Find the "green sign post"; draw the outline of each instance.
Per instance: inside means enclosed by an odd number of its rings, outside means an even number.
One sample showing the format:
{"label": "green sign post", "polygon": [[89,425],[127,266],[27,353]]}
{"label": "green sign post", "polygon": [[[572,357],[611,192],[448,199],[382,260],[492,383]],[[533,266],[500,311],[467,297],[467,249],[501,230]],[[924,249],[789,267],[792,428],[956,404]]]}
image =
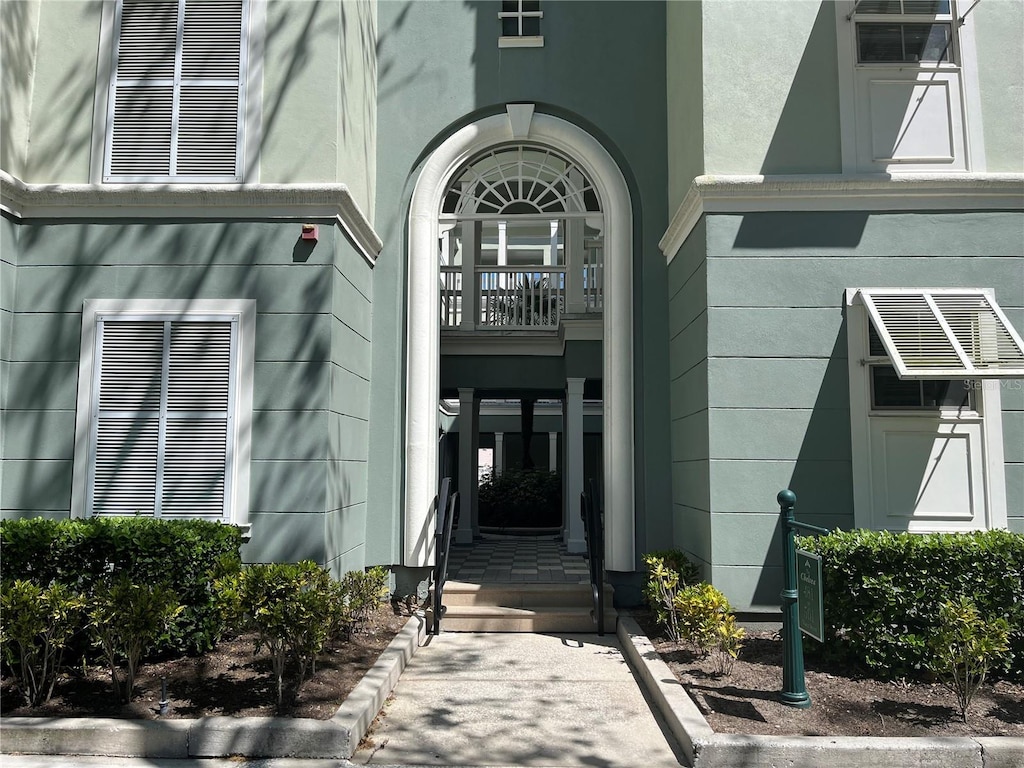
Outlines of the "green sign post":
{"label": "green sign post", "polygon": [[[800,616],[795,539],[795,531],[798,529],[814,533],[827,534],[828,530],[820,527],[798,522],[794,518],[796,495],[786,488],[776,496],[780,507],[780,530],[782,538],[783,572],[784,584],[780,596],[782,607],[783,669],[783,689],[780,695],[782,703],[803,708],[811,707],[810,697],[806,689]],[[820,607],[820,568],[817,580]]]}

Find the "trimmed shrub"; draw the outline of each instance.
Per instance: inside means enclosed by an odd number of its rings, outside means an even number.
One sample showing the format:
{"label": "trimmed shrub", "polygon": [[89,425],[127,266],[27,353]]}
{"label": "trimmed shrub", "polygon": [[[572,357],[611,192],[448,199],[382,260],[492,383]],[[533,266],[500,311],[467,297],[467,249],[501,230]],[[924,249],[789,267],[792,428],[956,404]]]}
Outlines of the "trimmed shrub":
{"label": "trimmed shrub", "polygon": [[341,604],[338,614],[338,633],[343,637],[348,638],[362,624],[366,622],[372,613],[389,595],[389,575],[387,570],[380,566],[375,566],[363,571],[350,571],[343,575],[339,585],[339,592]]}
{"label": "trimmed shrub", "polygon": [[137,584],[163,584],[175,592],[185,607],[157,641],[157,647],[196,653],[213,648],[223,629],[222,618],[213,601],[211,583],[214,576],[240,562],[241,531],[236,527],[203,520],[164,520],[145,517],[117,517],[55,520],[40,518],[0,521],[0,543],[4,554],[0,572],[3,579],[31,580],[42,586],[57,582],[88,594],[112,574],[124,574]]}
{"label": "trimmed shrub", "polygon": [[289,656],[294,658],[299,668],[298,681],[300,686],[339,621],[339,616],[344,604],[339,584],[331,579],[327,571],[311,561],[287,564],[259,564],[245,567],[218,580],[215,585],[220,605],[228,622],[237,629],[256,632],[255,652],[268,648],[275,678],[278,704],[283,702],[285,668]]}
{"label": "trimmed shrub", "polygon": [[672,640],[689,643],[695,654],[705,656],[711,654],[716,674],[725,675],[730,673],[740,650],[745,631],[737,625],[728,600],[723,593],[711,585],[703,582],[687,584],[681,578],[680,571],[685,570],[692,576],[696,569],[677,551],[669,551],[668,555],[682,557],[682,565],[670,568],[658,553],[647,554],[643,558],[650,572],[644,590],[657,621],[666,628]]}
{"label": "trimmed shrub", "polygon": [[995,660],[1008,649],[1009,626],[1004,618],[988,621],[980,615],[973,601],[965,596],[961,596],[956,600],[945,601],[940,607],[938,631],[929,637],[928,645],[933,655],[931,666],[955,697],[964,722],[967,723],[967,711],[975,694],[984,682],[988,672]]}
{"label": "trimmed shrub", "polygon": [[15,673],[20,692],[30,706],[38,706],[51,698],[56,681],[62,667],[64,652],[70,640],[80,626],[85,602],[83,596],[65,585],[55,583],[44,588],[30,581],[17,580],[4,583],[0,591],[0,645],[4,659]]}
{"label": "trimmed shrub", "polygon": [[95,643],[101,650],[110,670],[114,691],[119,701],[127,703],[133,697],[134,682],[143,654],[149,651],[163,634],[174,617],[181,612],[182,608],[174,591],[163,586],[136,583],[124,572],[97,586],[88,606],[89,628]]}
{"label": "trimmed shrub", "polygon": [[825,642],[813,652],[849,663],[861,663],[882,677],[910,676],[929,669],[928,637],[939,630],[942,603],[964,596],[971,598],[986,621],[1005,620],[1009,628],[1008,649],[992,672],[1018,677],[1024,674],[1024,535],[1001,531],[947,534],[915,534],[857,530],[799,539],[799,546],[822,556],[825,630]]}
{"label": "trimmed shrub", "polygon": [[[560,475],[544,470],[505,469],[500,475],[490,474],[480,483],[479,492],[480,524],[485,526],[506,527],[552,527],[562,525],[562,492]],[[578,499],[574,509],[579,509]]]}

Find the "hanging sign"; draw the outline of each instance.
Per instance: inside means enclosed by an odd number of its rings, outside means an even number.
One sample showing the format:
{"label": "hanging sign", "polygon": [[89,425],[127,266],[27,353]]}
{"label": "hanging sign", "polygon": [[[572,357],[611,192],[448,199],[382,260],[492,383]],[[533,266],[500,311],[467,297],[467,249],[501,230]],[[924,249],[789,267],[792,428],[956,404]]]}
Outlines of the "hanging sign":
{"label": "hanging sign", "polygon": [[797,549],[796,554],[799,629],[805,634],[820,642],[823,642],[823,601],[821,557],[813,553]]}

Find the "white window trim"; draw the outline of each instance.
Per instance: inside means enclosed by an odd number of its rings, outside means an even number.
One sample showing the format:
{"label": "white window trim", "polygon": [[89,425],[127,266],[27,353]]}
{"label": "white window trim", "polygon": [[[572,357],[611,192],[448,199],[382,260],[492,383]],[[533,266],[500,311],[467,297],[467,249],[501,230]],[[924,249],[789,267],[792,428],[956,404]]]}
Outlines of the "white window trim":
{"label": "white window trim", "polygon": [[[857,157],[856,102],[856,72],[862,68],[883,69],[897,67],[922,71],[960,71],[963,119],[965,134],[965,172],[981,173],[986,170],[985,155],[974,24],[977,8],[965,18],[961,16],[963,1],[951,0],[953,46],[955,63],[903,63],[899,64],[875,63],[859,64],[857,60],[856,21],[853,15],[858,0],[838,0],[835,4],[835,20],[837,39],[842,167],[843,174],[865,173],[858,168]],[[888,172],[920,172],[913,163],[904,162],[902,168],[898,165]],[[897,19],[905,19],[905,15],[890,15]],[[964,18],[964,24],[959,23],[959,18]]]}
{"label": "white window trim", "polygon": [[235,390],[232,394],[234,403],[234,452],[231,475],[227,480],[230,503],[228,522],[248,531],[255,325],[256,301],[249,299],[222,300],[194,299],[179,300],[115,299],[94,299],[84,301],[78,381],[71,515],[75,519],[89,516],[87,507],[92,458],[92,408],[95,392],[97,328],[99,319],[114,319],[124,316],[150,316],[164,320],[212,319],[238,322]]}
{"label": "white window trim", "polygon": [[[872,512],[873,498],[870,438],[870,418],[905,418],[909,416],[925,419],[936,419],[936,413],[899,410],[873,410],[871,406],[871,387],[868,360],[869,353],[868,310],[858,296],[862,288],[848,288],[845,293],[848,357],[848,377],[850,392],[851,456],[855,527],[869,529],[873,527]],[[959,419],[966,422],[982,421],[983,489],[987,513],[984,523],[985,529],[1006,529],[1007,513],[1000,386],[998,378],[976,379],[976,410],[963,413]],[[993,294],[992,289],[980,289],[991,298]],[[951,530],[939,524],[935,527],[936,531]]]}
{"label": "white window trim", "polygon": [[[248,0],[248,12],[247,45],[243,51],[245,82],[242,90],[243,114],[241,133],[241,182],[246,183],[258,183],[262,140],[263,87],[267,0]],[[120,178],[110,182],[104,182],[104,171],[106,160],[107,134],[110,121],[108,110],[113,108],[109,97],[114,74],[114,48],[116,44],[116,22],[117,0],[103,0],[97,58],[97,77],[94,95],[92,139],[90,161],[90,183],[107,185],[129,183],[127,179]],[[153,183],[201,183],[201,177],[190,176],[170,181],[163,180]],[[213,183],[238,183],[216,178]]]}

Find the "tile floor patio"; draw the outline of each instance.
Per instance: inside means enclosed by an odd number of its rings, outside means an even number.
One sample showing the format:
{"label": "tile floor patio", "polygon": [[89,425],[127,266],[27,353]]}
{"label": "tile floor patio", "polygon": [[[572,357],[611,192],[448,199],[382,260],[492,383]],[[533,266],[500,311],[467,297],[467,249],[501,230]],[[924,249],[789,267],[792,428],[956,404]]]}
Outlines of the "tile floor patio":
{"label": "tile floor patio", "polygon": [[511,582],[552,583],[586,583],[589,579],[588,565],[584,554],[568,554],[559,536],[490,536],[470,544],[453,544],[449,561],[448,580],[473,583],[507,583]]}

